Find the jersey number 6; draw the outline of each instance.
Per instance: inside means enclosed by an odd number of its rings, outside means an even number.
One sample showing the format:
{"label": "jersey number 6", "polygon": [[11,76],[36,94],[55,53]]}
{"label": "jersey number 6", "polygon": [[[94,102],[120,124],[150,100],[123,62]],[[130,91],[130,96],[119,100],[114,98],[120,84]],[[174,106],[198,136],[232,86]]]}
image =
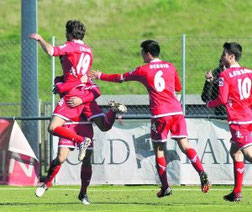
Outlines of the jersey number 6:
{"label": "jersey number 6", "polygon": [[165,88],[165,81],[163,77],[162,78],[163,73],[160,69],[155,75],[154,80],[154,85],[156,89],[158,92],[162,92]]}

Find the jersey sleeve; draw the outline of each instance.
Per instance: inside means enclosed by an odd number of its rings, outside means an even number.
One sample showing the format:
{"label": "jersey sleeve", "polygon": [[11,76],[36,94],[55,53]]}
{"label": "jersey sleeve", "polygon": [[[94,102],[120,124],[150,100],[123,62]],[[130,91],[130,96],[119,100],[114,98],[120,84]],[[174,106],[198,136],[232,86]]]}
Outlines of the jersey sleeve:
{"label": "jersey sleeve", "polygon": [[228,103],[228,98],[229,86],[226,76],[225,78],[225,74],[222,72],[219,77],[219,93],[217,98],[208,102],[207,101],[207,106],[210,108],[216,107],[220,105],[224,105]]}
{"label": "jersey sleeve", "polygon": [[122,74],[108,74],[102,73],[99,79],[105,81],[115,82],[132,81],[140,81],[141,76],[140,72],[140,68],[139,67],[129,72]]}
{"label": "jersey sleeve", "polygon": [[72,52],[73,48],[69,44],[65,43],[65,44],[58,46],[53,47],[53,51],[52,56],[56,56],[65,55],[68,53]]}
{"label": "jersey sleeve", "polygon": [[74,81],[67,81],[63,83],[58,83],[56,84],[57,90],[60,92],[58,93],[63,93],[67,92],[71,90],[75,87],[83,83],[79,80],[81,79],[78,79]]}

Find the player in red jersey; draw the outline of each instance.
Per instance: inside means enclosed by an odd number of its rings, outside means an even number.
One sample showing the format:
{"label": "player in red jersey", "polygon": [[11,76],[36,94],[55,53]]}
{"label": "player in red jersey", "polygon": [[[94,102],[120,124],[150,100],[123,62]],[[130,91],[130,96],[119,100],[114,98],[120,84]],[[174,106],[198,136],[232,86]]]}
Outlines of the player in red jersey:
{"label": "player in red jersey", "polygon": [[144,62],[148,64],[140,66],[133,70],[124,74],[105,74],[99,71],[90,71],[89,75],[93,78],[112,82],[135,81],[142,83],[146,88],[149,94],[150,110],[152,116],[151,121],[151,137],[153,144],[155,153],[157,169],[162,186],[160,191],[157,194],[158,198],[169,195],[173,193],[167,180],[166,168],[167,164],[164,154],[165,142],[167,141],[168,133],[171,132],[171,137],[176,140],[182,152],[185,153],[192,163],[193,166],[200,175],[201,183],[203,192],[208,192],[210,187],[207,175],[195,150],[188,145],[186,124],[180,103],[175,96],[175,91],[181,91],[181,86],[179,77],[175,68],[172,63],[166,62],[159,59],[160,48],[158,42],[151,40],[147,40],[141,43],[141,54]]}
{"label": "player in red jersey", "polygon": [[219,96],[214,100],[207,102],[207,106],[210,108],[216,107],[220,105],[225,105],[227,113],[229,126],[231,134],[231,143],[230,154],[233,160],[234,166],[234,177],[235,183],[233,191],[229,194],[224,196],[224,200],[231,201],[240,201],[242,198],[242,185],[245,166],[244,165],[244,158],[252,163],[252,95],[251,91],[252,79],[252,70],[247,68],[241,67],[238,62],[242,54],[242,49],[241,45],[235,42],[224,43],[223,48],[222,62],[227,69],[222,72],[219,77]]}
{"label": "player in red jersey", "polygon": [[[62,126],[68,121],[73,121],[78,120],[84,108],[84,103],[78,106],[73,108],[67,107],[66,101],[73,96],[78,96],[82,91],[85,85],[81,83],[81,77],[85,75],[90,68],[92,64],[93,58],[93,54],[91,48],[84,44],[82,40],[84,37],[86,29],[83,24],[79,21],[73,20],[69,20],[66,24],[66,34],[67,42],[63,45],[54,47],[50,44],[45,41],[40,35],[35,33],[30,35],[30,39],[31,38],[39,42],[41,46],[46,53],[51,56],[60,56],[63,72],[63,76],[65,85],[71,84],[75,89],[72,89],[60,100],[55,109],[48,129],[51,134],[58,136],[63,138],[70,139],[79,144],[80,153],[79,154],[79,160],[82,160],[85,155],[86,150],[91,141],[90,138],[81,136],[68,129]],[[63,91],[67,86],[61,85],[57,88],[63,92]],[[111,116],[115,116],[113,113]]]}
{"label": "player in red jersey", "polygon": [[[92,139],[93,133],[92,122],[96,123],[97,126],[103,131],[110,130],[115,120],[115,112],[113,112],[119,108],[117,107],[112,107],[110,111],[105,115],[101,109],[98,105],[95,100],[101,94],[99,89],[96,85],[91,82],[90,81],[87,85],[78,96],[74,96],[66,100],[66,104],[69,108],[73,108],[78,106],[82,104],[84,105],[82,113],[80,120],[76,120],[76,122],[70,121],[65,123],[63,127],[79,135]],[[60,138],[59,142],[58,149],[57,157],[51,162],[46,179],[44,184],[37,188],[35,193],[37,197],[41,197],[51,186],[52,181],[59,171],[61,166],[66,160],[70,151],[75,148],[76,144],[71,140],[64,138]],[[91,178],[92,172],[91,162],[92,145],[92,141],[86,152],[86,154],[82,160],[81,173],[81,180],[82,184],[79,196],[78,197],[80,201],[84,204],[89,204],[89,200],[87,196],[87,188],[89,184]],[[63,79],[60,77],[55,77],[55,84],[61,83]],[[65,95],[60,93],[59,92],[60,96]]]}
{"label": "player in red jersey", "polygon": [[[58,173],[62,165],[66,160],[70,152],[76,148],[76,144],[71,140],[64,138],[60,138],[58,145],[58,153],[56,158],[51,162],[49,170],[46,178],[44,184],[37,188],[35,194],[38,198],[39,197],[43,196],[46,191],[50,188],[53,180]],[[92,172],[91,157],[93,149],[93,140],[87,149],[86,154],[82,161],[81,170],[81,188],[79,193],[78,198],[82,203],[86,205],[90,204],[87,194],[87,189],[91,180]],[[63,127],[67,128],[67,129],[72,131],[72,132],[85,137],[93,138],[93,131],[92,122],[88,121],[83,115],[78,122],[66,122]]]}
{"label": "player in red jersey", "polygon": [[[61,61],[63,72],[64,80],[65,82],[72,81],[76,81],[88,71],[92,64],[93,59],[93,55],[91,50],[88,46],[84,44],[82,40],[84,37],[86,29],[80,21],[70,20],[66,24],[66,34],[67,42],[63,45],[54,47],[50,44],[45,41],[39,34],[35,33],[30,35],[30,39],[31,38],[39,42],[42,48],[48,55],[53,56],[61,56]],[[62,126],[68,121],[78,119],[83,109],[83,104],[71,110],[65,106],[62,110],[58,108],[64,103],[65,99],[63,98],[58,104],[55,110],[51,120],[48,131],[52,134],[64,138],[70,139],[74,141],[79,144],[80,151],[80,155],[84,154],[87,148],[91,141],[91,139],[78,135],[70,130]],[[70,95],[73,92],[74,95],[81,91],[82,85],[76,88],[69,92]]]}

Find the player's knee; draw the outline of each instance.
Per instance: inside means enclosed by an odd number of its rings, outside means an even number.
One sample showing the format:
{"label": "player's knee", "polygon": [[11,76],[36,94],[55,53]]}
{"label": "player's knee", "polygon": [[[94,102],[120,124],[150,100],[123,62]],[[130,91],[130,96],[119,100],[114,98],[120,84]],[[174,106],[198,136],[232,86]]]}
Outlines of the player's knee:
{"label": "player's knee", "polygon": [[66,160],[66,157],[64,157],[60,155],[57,157],[58,162],[58,166],[59,165],[63,164]]}
{"label": "player's knee", "polygon": [[48,132],[52,134],[55,128],[56,127],[54,127],[51,125],[49,125],[47,131],[48,129]]}
{"label": "player's knee", "polygon": [[242,152],[238,151],[239,152],[230,152],[230,155],[234,161],[243,161],[244,160],[244,156],[243,156]]}

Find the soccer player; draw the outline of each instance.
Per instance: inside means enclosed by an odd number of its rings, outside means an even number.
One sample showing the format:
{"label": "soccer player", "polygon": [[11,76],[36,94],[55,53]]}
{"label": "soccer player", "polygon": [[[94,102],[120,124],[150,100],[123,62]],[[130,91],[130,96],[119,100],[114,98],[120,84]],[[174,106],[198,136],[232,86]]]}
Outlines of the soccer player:
{"label": "soccer player", "polygon": [[240,201],[242,198],[242,185],[245,166],[244,165],[244,158],[252,163],[252,95],[251,91],[252,79],[252,70],[244,67],[241,67],[238,62],[242,54],[242,46],[238,43],[234,42],[226,43],[223,46],[222,62],[227,69],[220,73],[219,80],[219,94],[217,98],[207,102],[207,107],[212,108],[216,107],[220,105],[225,105],[227,113],[230,132],[231,132],[231,141],[230,154],[233,160],[234,168],[234,179],[235,183],[233,191],[229,194],[222,197],[227,201]]}
{"label": "soccer player", "polygon": [[141,43],[141,54],[144,62],[148,64],[140,66],[129,72],[124,74],[106,74],[99,71],[90,71],[89,75],[95,79],[114,82],[137,81],[143,84],[146,88],[149,94],[150,110],[152,116],[151,121],[151,138],[153,143],[155,154],[157,171],[162,185],[160,191],[156,194],[160,198],[172,194],[172,191],[168,183],[166,169],[167,163],[164,155],[164,151],[169,131],[171,132],[171,137],[176,140],[182,152],[185,153],[200,176],[202,190],[204,193],[209,191],[210,186],[207,175],[195,150],[188,145],[186,124],[180,103],[175,96],[175,91],[181,91],[181,86],[180,81],[176,70],[172,63],[163,61],[159,59],[160,47],[158,42],[153,40],[146,40]]}
{"label": "soccer player", "polygon": [[[115,120],[115,115],[118,108],[117,106],[123,107],[123,106],[127,109],[124,105],[117,103],[119,105],[112,105],[116,103],[112,102],[110,111],[105,115],[101,109],[98,105],[95,100],[101,94],[99,89],[96,85],[91,82],[86,83],[88,86],[82,92],[78,94],[80,96],[74,96],[66,100],[66,104],[71,108],[76,107],[82,104],[84,105],[83,111],[79,122],[78,120],[65,123],[63,127],[64,127],[76,134],[92,139],[93,135],[92,121],[96,123],[99,128],[103,131],[110,130]],[[57,174],[60,169],[61,165],[65,162],[70,151],[74,149],[76,145],[73,141],[65,138],[60,138],[59,142],[58,149],[57,157],[51,162],[46,179],[44,184],[37,188],[35,193],[37,197],[41,197],[51,186],[51,182]],[[84,155],[82,161],[81,174],[81,178],[82,184],[80,193],[78,197],[80,201],[84,204],[89,204],[89,202],[86,191],[90,181],[92,173],[91,162],[91,153],[93,152],[88,150],[92,150],[92,141],[89,147],[88,147],[86,155]],[[58,84],[62,82],[62,77],[55,77],[55,84]],[[60,93],[60,97],[65,94]],[[119,109],[122,111],[122,108]]]}
{"label": "soccer player", "polygon": [[[84,44],[82,40],[84,37],[86,29],[84,25],[79,21],[73,20],[69,20],[66,24],[66,34],[67,42],[63,45],[54,47],[43,39],[42,36],[36,33],[31,34],[29,37],[39,42],[42,48],[48,55],[53,56],[61,56],[61,63],[63,71],[64,81],[66,82],[71,81],[75,81],[85,74],[88,71],[92,64],[93,58],[93,54],[91,48]],[[81,113],[83,105],[77,107],[72,109],[65,106],[65,100],[63,97],[56,107],[50,123],[48,131],[52,134],[60,137],[70,139],[79,144],[80,152],[80,157],[84,155],[87,148],[91,142],[91,139],[76,134],[71,131],[63,126],[67,121],[78,119]],[[72,90],[73,94],[81,92],[82,85]],[[71,94],[71,91],[68,93]]]}
{"label": "soccer player", "polygon": [[[58,103],[54,111],[48,130],[52,134],[64,138],[69,139],[75,142],[79,145],[80,152],[79,153],[79,160],[82,160],[85,154],[87,148],[91,142],[90,138],[79,135],[68,129],[62,126],[68,121],[73,121],[78,120],[84,108],[84,103],[76,107],[72,108],[67,105],[66,102],[71,96],[78,96],[79,92],[80,94],[85,86],[85,85],[81,83],[81,77],[85,75],[90,68],[92,64],[93,58],[93,54],[91,48],[84,44],[82,40],[83,40],[86,30],[84,25],[79,21],[73,20],[69,20],[66,24],[66,34],[67,42],[63,45],[54,47],[50,44],[45,41],[39,34],[35,33],[30,35],[30,39],[31,38],[39,42],[42,48],[48,55],[53,56],[60,56],[63,73],[64,81],[67,85],[71,84],[75,84],[75,87],[68,92]],[[64,90],[63,87],[62,85],[62,91]]]}
{"label": "soccer player", "polygon": [[[58,145],[58,152],[56,158],[51,162],[46,179],[45,178],[45,183],[36,189],[35,194],[38,198],[39,197],[43,196],[46,191],[50,188],[53,180],[59,171],[62,165],[66,160],[70,152],[76,148],[76,143],[71,140],[64,138],[60,138]],[[93,149],[93,140],[87,149],[86,154],[83,158],[81,168],[81,188],[79,193],[78,198],[82,203],[86,205],[90,204],[87,194],[87,188],[90,182],[92,174],[91,157]],[[66,122],[63,127],[64,127],[76,134],[86,137],[93,138],[93,131],[92,122],[88,121],[83,115],[78,122]]]}

